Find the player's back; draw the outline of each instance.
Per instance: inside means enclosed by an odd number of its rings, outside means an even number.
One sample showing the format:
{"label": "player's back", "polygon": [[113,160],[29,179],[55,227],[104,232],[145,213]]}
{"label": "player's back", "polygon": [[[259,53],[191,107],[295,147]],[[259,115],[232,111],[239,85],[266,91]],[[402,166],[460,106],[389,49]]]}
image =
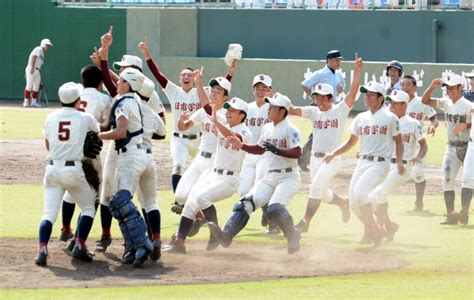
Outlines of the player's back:
{"label": "player's back", "polygon": [[81,95],[81,104],[78,110],[84,112],[91,113],[98,122],[102,122],[106,116],[105,116],[104,112],[108,111],[112,105],[112,101],[111,97],[105,94],[100,92],[94,88],[85,88]]}
{"label": "player's back", "polygon": [[73,108],[65,107],[58,111],[50,114],[47,119],[44,129],[44,138],[48,140],[49,146],[49,154],[48,159],[53,160],[78,161],[83,159],[83,146],[87,131],[95,126],[97,129],[97,124],[90,114],[82,113]]}

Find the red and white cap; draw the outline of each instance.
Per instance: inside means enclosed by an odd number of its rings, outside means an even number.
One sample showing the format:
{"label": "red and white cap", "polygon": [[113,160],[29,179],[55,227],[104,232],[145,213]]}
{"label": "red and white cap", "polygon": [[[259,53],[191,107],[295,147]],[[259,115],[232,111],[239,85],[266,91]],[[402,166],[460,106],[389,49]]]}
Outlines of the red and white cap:
{"label": "red and white cap", "polygon": [[237,97],[233,97],[232,99],[224,103],[223,106],[225,109],[229,109],[231,107],[238,110],[245,112],[247,115],[248,113],[248,107],[247,103],[243,100]]}
{"label": "red and white cap", "polygon": [[396,102],[408,103],[409,101],[409,96],[406,92],[398,90],[393,90],[390,95],[386,97],[386,100]]}
{"label": "red and white cap", "polygon": [[123,55],[122,60],[119,62],[114,62],[113,65],[113,69],[117,71],[120,70],[120,67],[133,67],[131,66],[138,67],[141,71],[143,68],[143,66],[142,59],[136,56],[130,55]]}
{"label": "red and white cap", "polygon": [[259,83],[263,83],[265,85],[270,88],[272,85],[272,79],[270,76],[263,74],[258,74],[260,75],[256,75],[253,80],[253,85],[251,86],[254,86]]}
{"label": "red and white cap", "polygon": [[48,38],[44,38],[46,39],[41,40],[40,45],[41,47],[45,47],[46,45],[53,46],[53,45],[49,39]]}
{"label": "red and white cap", "polygon": [[62,103],[66,104],[70,104],[74,102],[79,99],[82,93],[83,89],[84,89],[82,85],[74,82],[68,82],[66,83],[65,83],[59,88],[58,93],[59,98]]}
{"label": "red and white cap", "polygon": [[315,85],[312,90],[312,95],[316,94],[325,95],[332,95],[334,90],[332,86],[329,84],[321,83],[319,83]]}
{"label": "red and white cap", "polygon": [[214,87],[212,86],[218,85],[227,91],[228,95],[230,93],[231,89],[231,85],[230,81],[223,77],[218,77],[211,79],[209,83],[209,86]]}
{"label": "red and white cap", "polygon": [[365,85],[361,86],[359,90],[360,90],[361,93],[373,92],[381,94],[385,99],[386,93],[385,87],[382,84],[375,81],[370,81]]}
{"label": "red and white cap", "polygon": [[449,74],[442,78],[443,81],[442,86],[450,86],[463,85],[464,81],[462,77],[456,74]]}
{"label": "red and white cap", "polygon": [[265,98],[265,102],[269,103],[272,105],[276,106],[283,107],[288,110],[291,106],[291,100],[285,95],[281,94],[277,92],[277,93],[274,94],[273,97],[269,97]]}

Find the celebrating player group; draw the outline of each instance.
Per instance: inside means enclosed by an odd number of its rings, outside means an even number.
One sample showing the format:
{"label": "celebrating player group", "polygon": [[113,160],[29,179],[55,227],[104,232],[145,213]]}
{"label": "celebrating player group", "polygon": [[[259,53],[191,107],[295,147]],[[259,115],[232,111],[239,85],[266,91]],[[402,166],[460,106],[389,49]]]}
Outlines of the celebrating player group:
{"label": "celebrating player group", "polygon": [[[60,87],[58,93],[62,108],[48,116],[44,128],[45,145],[49,152],[44,179],[44,213],[39,226],[39,243],[35,263],[40,266],[47,266],[49,241],[56,218],[62,211],[62,227],[59,239],[67,243],[66,249],[74,259],[90,263],[95,255],[85,245],[96,214],[100,213],[102,234],[95,246],[96,251],[105,252],[112,242],[111,226],[114,218],[118,221],[124,244],[122,263],[140,267],[149,259],[157,262],[163,253],[186,254],[186,238],[195,236],[203,224],[208,224],[210,234],[206,250],[212,251],[220,246],[229,248],[234,238],[247,224],[253,212],[262,208],[262,224],[273,233],[284,232],[289,255],[299,251],[301,234],[310,230],[310,224],[322,201],[340,208],[342,222],[347,223],[353,214],[363,225],[362,244],[378,246],[393,240],[400,227],[389,215],[388,197],[394,188],[414,179],[416,191],[415,210],[422,210],[426,183],[425,166],[429,151],[425,136],[434,135],[438,124],[434,107],[444,111],[448,134],[443,166],[443,187],[447,216],[441,224],[467,224],[474,183],[474,132],[471,128],[474,106],[464,95],[462,77],[454,73],[433,81],[421,97],[416,95],[417,81],[411,76],[403,74],[403,66],[397,61],[390,61],[385,69],[389,80],[385,85],[373,80],[361,85],[363,60],[356,52],[353,67],[353,76],[347,95],[340,70],[341,54],[336,50],[328,51],[325,67],[312,74],[300,84],[312,102],[310,106],[295,106],[287,96],[279,92],[268,74],[256,74],[250,87],[255,98],[249,103],[231,94],[232,82],[242,48],[236,46],[226,54],[227,70],[225,74],[214,74],[208,84],[202,82],[203,69],[183,68],[176,84],[165,76],[151,55],[147,38],[137,45],[142,57],[126,55],[109,70],[108,54],[113,42],[113,30],[111,26],[109,31],[100,37],[100,47],[89,56],[93,63],[81,69],[81,83],[67,82]],[[172,163],[171,183],[175,195],[171,210],[180,216],[179,225],[168,244],[162,246],[160,209],[157,202],[157,172],[151,141],[163,139],[169,134]],[[332,191],[331,183],[341,168],[343,154],[355,146],[360,139],[357,162],[345,197]],[[309,168],[311,179],[305,213],[298,223],[286,208],[300,189],[300,171]],[[166,131],[164,106],[157,93],[154,82],[143,74],[143,60],[163,90],[171,106],[173,132]],[[304,148],[300,130],[291,122],[290,115],[311,120],[312,133]],[[368,110],[357,114],[349,126],[349,139],[342,139],[348,117],[361,92]],[[223,200],[236,202],[227,220],[219,225],[215,203]],[[455,211],[455,178],[462,168],[461,210]],[[447,98],[431,98],[432,91],[446,86]],[[71,223],[76,204],[81,208],[75,232]],[[104,164],[99,157],[104,144],[106,148]],[[134,194],[140,205],[139,209],[132,201]],[[194,155],[191,164],[186,168],[188,158]]]}

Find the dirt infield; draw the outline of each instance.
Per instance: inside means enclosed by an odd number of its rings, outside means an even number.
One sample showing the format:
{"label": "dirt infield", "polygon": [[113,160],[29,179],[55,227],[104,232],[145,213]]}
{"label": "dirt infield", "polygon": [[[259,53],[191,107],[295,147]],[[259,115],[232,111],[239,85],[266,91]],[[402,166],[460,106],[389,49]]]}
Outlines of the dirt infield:
{"label": "dirt infield", "polygon": [[120,259],[123,249],[120,240],[115,240],[105,253],[96,253],[93,263],[85,263],[74,261],[63,251],[64,243],[54,240],[49,244],[50,256],[47,267],[37,267],[34,263],[34,253],[30,250],[35,248],[37,241],[32,239],[11,239],[2,238],[0,242],[0,277],[1,275],[0,288],[42,288],[134,286],[165,284],[214,283],[252,281],[268,279],[324,276],[388,271],[403,268],[406,264],[392,257],[369,251],[346,251],[313,245],[303,245],[302,251],[288,256],[285,243],[253,244],[236,242],[226,249],[220,248],[213,251],[211,256],[205,249],[205,241],[191,241],[187,244],[188,255],[168,254],[163,256],[158,263],[147,261],[141,269],[135,269],[130,265],[122,265]]}

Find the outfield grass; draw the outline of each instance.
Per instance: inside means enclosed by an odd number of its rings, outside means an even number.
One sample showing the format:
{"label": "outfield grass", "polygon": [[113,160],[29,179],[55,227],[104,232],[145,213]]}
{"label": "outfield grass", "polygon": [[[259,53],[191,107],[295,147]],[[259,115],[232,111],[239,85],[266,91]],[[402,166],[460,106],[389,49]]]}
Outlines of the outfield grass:
{"label": "outfield grass", "polygon": [[[36,139],[42,138],[42,129],[47,116],[52,110],[50,109],[33,109],[5,108],[0,108],[1,123],[0,139]],[[447,139],[446,128],[443,121],[434,137],[427,137],[427,141],[429,148],[427,164],[432,165],[441,165]],[[301,131],[303,142],[306,142],[307,138],[311,132],[311,123],[305,119],[297,117],[290,118]],[[172,133],[172,115],[169,113],[166,114],[168,132]],[[355,146],[353,149],[344,155],[348,157],[355,157],[359,147]],[[349,133],[347,129],[351,121],[346,123],[346,129],[343,136],[343,140],[349,139]],[[159,141],[163,143],[169,143],[170,134],[169,133],[164,141]]]}

